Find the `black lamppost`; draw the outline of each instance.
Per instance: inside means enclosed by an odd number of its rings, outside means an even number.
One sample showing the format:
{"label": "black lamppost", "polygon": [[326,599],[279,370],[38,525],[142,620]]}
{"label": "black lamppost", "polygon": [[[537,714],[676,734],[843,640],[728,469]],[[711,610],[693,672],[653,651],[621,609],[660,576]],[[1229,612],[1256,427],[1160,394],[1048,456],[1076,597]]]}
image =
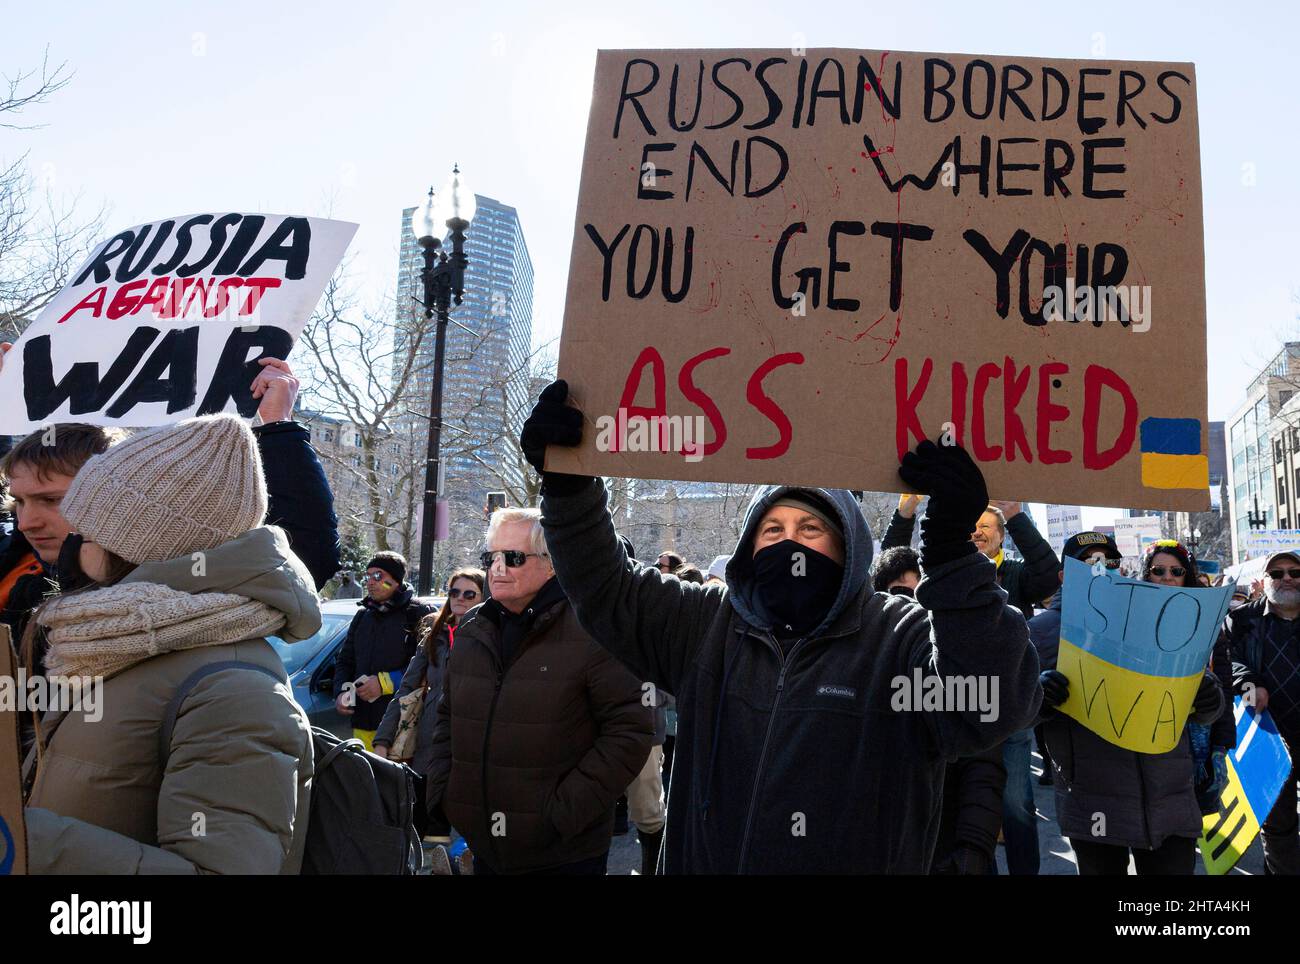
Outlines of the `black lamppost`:
{"label": "black lamppost", "polygon": [[1195,558],[1202,534],[1199,528],[1194,527],[1184,530],[1184,534],[1185,540],[1191,555]]}
{"label": "black lamppost", "polygon": [[[446,331],[451,307],[462,303],[465,268],[469,264],[464,252],[465,233],[475,212],[476,202],[474,194],[465,189],[456,165],[441,198],[436,198],[431,187],[427,199],[412,217],[412,231],[423,249],[424,267],[421,275],[425,320],[437,316],[433,382],[430,407],[417,593],[428,596],[432,588],[433,548],[436,525],[436,509],[443,479],[441,469],[440,452]],[[444,224],[450,235],[451,255],[441,249]]]}
{"label": "black lamppost", "polygon": [[1267,526],[1267,516],[1259,511],[1258,500],[1257,494],[1254,498],[1254,512],[1248,512],[1248,523],[1251,529],[1265,529]]}

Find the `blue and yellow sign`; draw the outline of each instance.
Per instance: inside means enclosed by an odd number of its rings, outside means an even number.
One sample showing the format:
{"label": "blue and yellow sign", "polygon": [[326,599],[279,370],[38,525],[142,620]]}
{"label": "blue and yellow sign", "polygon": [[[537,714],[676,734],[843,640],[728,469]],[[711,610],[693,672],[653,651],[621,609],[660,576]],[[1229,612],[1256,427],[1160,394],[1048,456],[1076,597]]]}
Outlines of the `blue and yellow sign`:
{"label": "blue and yellow sign", "polygon": [[1237,730],[1237,746],[1227,754],[1229,782],[1221,794],[1218,812],[1204,817],[1200,850],[1208,875],[1224,875],[1231,869],[1250,846],[1287,782],[1292,764],[1288,751],[1268,711],[1258,712],[1245,705],[1240,695],[1234,705]]}
{"label": "blue and yellow sign", "polygon": [[1231,597],[1232,585],[1208,589],[1167,587],[1122,576],[1117,572],[1066,558],[1062,596],[1062,621],[1057,669],[1069,679],[1069,697],[1058,709],[1110,742],[1135,752],[1164,753],[1176,747]]}
{"label": "blue and yellow sign", "polygon": [[1199,419],[1147,417],[1140,424],[1140,443],[1142,482],[1147,487],[1166,489],[1209,489],[1209,470],[1208,457],[1202,452],[1201,437],[1201,423]]}

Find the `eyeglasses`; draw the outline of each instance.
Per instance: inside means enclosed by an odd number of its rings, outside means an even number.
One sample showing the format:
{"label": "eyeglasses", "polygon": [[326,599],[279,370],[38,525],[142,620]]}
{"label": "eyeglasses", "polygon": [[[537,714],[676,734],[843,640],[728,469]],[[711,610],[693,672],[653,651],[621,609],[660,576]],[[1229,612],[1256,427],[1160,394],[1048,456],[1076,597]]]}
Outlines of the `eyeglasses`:
{"label": "eyeglasses", "polygon": [[1184,577],[1186,570],[1180,566],[1163,567],[1165,566],[1152,566],[1149,572],[1158,577],[1164,577],[1167,572],[1174,577]]}
{"label": "eyeglasses", "polygon": [[1274,580],[1281,580],[1284,575],[1294,580],[1300,580],[1300,568],[1290,568],[1286,569],[1274,569],[1268,571],[1268,576]]}
{"label": "eyeglasses", "polygon": [[503,559],[506,567],[515,568],[523,566],[529,557],[544,558],[550,554],[544,553],[531,553],[515,550],[484,551],[480,557],[480,561],[482,569],[490,569],[499,557]]}
{"label": "eyeglasses", "polygon": [[453,588],[448,591],[448,596],[453,599],[462,598],[469,602],[478,596],[477,590],[471,589],[462,590]]}
{"label": "eyeglasses", "polygon": [[387,573],[377,572],[373,573],[367,572],[365,575],[365,580],[373,582],[383,582],[391,580]]}

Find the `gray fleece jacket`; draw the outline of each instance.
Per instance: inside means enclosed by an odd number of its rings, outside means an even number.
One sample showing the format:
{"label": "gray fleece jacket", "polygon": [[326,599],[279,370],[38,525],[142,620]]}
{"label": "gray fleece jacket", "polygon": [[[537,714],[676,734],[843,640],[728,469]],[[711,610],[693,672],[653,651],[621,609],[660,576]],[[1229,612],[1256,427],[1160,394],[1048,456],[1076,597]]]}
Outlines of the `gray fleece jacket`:
{"label": "gray fleece jacket", "polygon": [[[769,505],[795,487],[769,485],[756,492],[727,572],[727,587],[695,585],[630,562],[615,535],[602,483],[594,482],[575,494],[542,499],[543,525],[557,575],[584,628],[640,676],[677,698],[678,726],[664,855],[665,873],[927,873],[936,844],[945,762],[990,747],[1033,721],[1041,701],[1038,662],[1021,615],[1010,609],[991,562],[974,550],[925,574],[916,600],[871,591],[872,535],[850,492],[812,488],[835,507],[845,534],[846,567],[838,595],[819,627],[781,651],[754,585],[751,556],[755,532]],[[914,692],[916,711],[893,708],[916,679],[981,676],[989,688],[997,681],[996,719],[981,721],[978,707],[921,710],[920,694]]]}

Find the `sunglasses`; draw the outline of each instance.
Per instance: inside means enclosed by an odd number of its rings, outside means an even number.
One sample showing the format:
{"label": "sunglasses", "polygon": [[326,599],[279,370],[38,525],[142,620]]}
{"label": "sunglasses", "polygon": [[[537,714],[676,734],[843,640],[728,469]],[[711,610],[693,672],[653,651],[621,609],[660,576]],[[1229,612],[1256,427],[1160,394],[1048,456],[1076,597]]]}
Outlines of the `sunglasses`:
{"label": "sunglasses", "polygon": [[1153,566],[1149,571],[1156,576],[1163,577],[1167,573],[1175,577],[1184,577],[1186,570],[1180,566],[1163,567],[1165,566]]}
{"label": "sunglasses", "polygon": [[529,557],[543,558],[549,555],[545,553],[531,553],[515,550],[484,551],[480,557],[480,561],[482,569],[490,569],[499,557],[503,559],[506,567],[511,568],[517,568],[523,566]]}
{"label": "sunglasses", "polygon": [[389,576],[385,573],[371,573],[367,572],[365,576],[365,580],[373,582],[388,582],[392,584]]}
{"label": "sunglasses", "polygon": [[462,598],[468,601],[475,599],[478,595],[478,591],[474,589],[468,589],[464,590],[456,589],[449,589],[448,594],[449,598],[455,599]]}
{"label": "sunglasses", "polygon": [[[1106,558],[1098,561],[1102,563],[1107,570],[1115,570],[1120,568],[1121,564],[1121,560]],[[1095,565],[1095,562],[1091,564]]]}
{"label": "sunglasses", "polygon": [[1300,580],[1300,568],[1290,568],[1286,569],[1273,569],[1268,571],[1268,576],[1274,580],[1281,580],[1284,575],[1294,580]]}

